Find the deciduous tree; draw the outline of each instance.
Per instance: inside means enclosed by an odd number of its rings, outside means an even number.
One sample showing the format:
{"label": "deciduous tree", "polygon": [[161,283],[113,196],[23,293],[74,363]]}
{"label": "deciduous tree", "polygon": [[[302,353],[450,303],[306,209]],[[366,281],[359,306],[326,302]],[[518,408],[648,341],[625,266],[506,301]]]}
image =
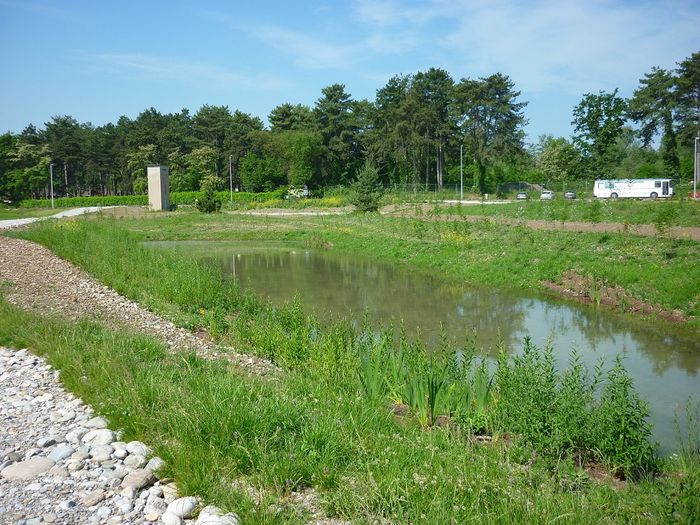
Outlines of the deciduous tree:
{"label": "deciduous tree", "polygon": [[620,160],[617,156],[615,147],[616,141],[622,132],[625,122],[625,115],[627,107],[626,101],[617,95],[618,91],[616,88],[611,94],[602,91],[597,94],[586,94],[578,105],[574,108],[572,125],[574,125],[574,131],[573,142],[582,154],[590,174],[596,177],[605,178],[613,170]]}

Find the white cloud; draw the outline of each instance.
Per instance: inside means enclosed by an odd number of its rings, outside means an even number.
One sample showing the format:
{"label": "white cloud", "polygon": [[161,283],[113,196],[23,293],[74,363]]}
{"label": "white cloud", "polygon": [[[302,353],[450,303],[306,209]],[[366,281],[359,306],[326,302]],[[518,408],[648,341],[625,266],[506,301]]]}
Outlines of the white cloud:
{"label": "white cloud", "polygon": [[293,62],[302,67],[313,69],[333,68],[344,69],[349,67],[357,58],[357,49],[353,46],[335,44],[310,37],[302,33],[274,26],[255,27],[255,30],[249,33],[259,40],[290,56]]}
{"label": "white cloud", "polygon": [[446,36],[442,43],[446,49],[456,49],[464,53],[467,69],[473,68],[483,74],[489,71],[500,70],[516,79],[523,89],[537,91],[555,88],[577,93],[617,87],[626,88],[633,84],[654,64],[667,67],[684,57],[677,54],[684,46],[688,55],[692,50],[692,39],[700,25],[697,12],[693,23],[689,18],[669,16],[668,6],[598,2],[575,3],[543,2],[530,6],[517,6],[499,2],[488,5],[465,5],[465,12],[456,29]]}
{"label": "white cloud", "polygon": [[205,83],[213,87],[222,88],[254,88],[272,90],[280,88],[283,83],[277,78],[265,75],[240,73],[216,65],[148,54],[138,53],[108,53],[88,55],[84,57],[95,66],[103,69],[107,69],[116,74],[122,74],[126,72],[138,75],[151,80],[162,80],[201,84]]}
{"label": "white cloud", "polygon": [[[598,0],[511,2],[500,0],[434,0],[420,3],[389,0],[359,0],[354,4],[357,18],[375,32],[368,42],[373,49],[397,53],[410,50],[434,56],[436,47],[442,62],[456,76],[482,76],[500,71],[512,77],[519,88],[528,91],[558,90],[573,93],[615,88],[633,89],[639,78],[653,66],[670,67],[697,50],[700,22],[699,6],[691,0],[671,0],[663,2],[629,2]],[[404,35],[406,46],[395,35]]]}

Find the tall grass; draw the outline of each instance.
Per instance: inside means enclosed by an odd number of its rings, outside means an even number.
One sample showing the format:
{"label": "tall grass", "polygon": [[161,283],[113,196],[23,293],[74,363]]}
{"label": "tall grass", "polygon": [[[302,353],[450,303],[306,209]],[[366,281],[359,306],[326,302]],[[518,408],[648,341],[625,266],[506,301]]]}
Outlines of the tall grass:
{"label": "tall grass", "polygon": [[[574,355],[567,370],[555,369],[550,349],[541,350],[526,342],[521,354],[501,357],[495,365],[478,358],[472,344],[460,354],[446,344],[427,350],[400,334],[397,343],[391,333],[380,334],[342,322],[323,327],[306,315],[298,301],[279,308],[264,304],[223,281],[220,275],[175,253],[160,253],[141,247],[142,235],[126,232],[118,221],[82,221],[43,224],[19,234],[44,243],[133,299],[144,301],[171,318],[214,329],[222,342],[274,360],[287,370],[281,381],[271,382],[233,375],[225,362],[206,362],[192,355],[170,355],[152,340],[118,334],[90,324],[75,325],[33,317],[0,302],[0,343],[28,346],[50,357],[70,386],[131,435],[154,443],[184,489],[236,509],[253,522],[303,520],[297,509],[275,512],[289,492],[311,486],[320,491],[327,513],[361,521],[384,519],[395,522],[545,522],[567,514],[572,522],[596,522],[610,517],[635,522],[640,508],[657,518],[668,510],[663,480],[658,491],[642,485],[623,495],[578,481],[587,476],[577,471],[562,490],[558,464],[596,460],[608,465],[613,473],[635,479],[658,468],[646,418],[646,405],[638,399],[621,362],[589,372]],[[515,441],[514,447],[475,446],[469,435],[509,433]],[[252,501],[245,491],[232,490],[233,480],[241,480],[264,494],[264,504]],[[390,408],[400,403],[409,406],[408,416],[395,419]]]}
{"label": "tall grass", "polygon": [[669,200],[652,200],[620,199],[616,201],[595,199],[591,200],[574,200],[556,199],[552,201],[542,201],[536,200],[495,205],[465,206],[438,207],[437,212],[441,214],[461,215],[496,216],[535,220],[598,222],[612,222],[634,224],[654,224],[663,230],[673,226],[700,226],[700,205],[689,199],[679,197]]}

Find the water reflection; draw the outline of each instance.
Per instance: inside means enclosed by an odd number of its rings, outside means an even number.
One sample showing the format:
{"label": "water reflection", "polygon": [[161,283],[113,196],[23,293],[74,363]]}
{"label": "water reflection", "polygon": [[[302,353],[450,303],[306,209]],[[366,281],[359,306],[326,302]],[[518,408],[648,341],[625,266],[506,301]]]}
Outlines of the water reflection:
{"label": "water reflection", "polygon": [[668,448],[674,445],[672,418],[675,408],[688,398],[700,394],[700,349],[695,335],[678,327],[633,319],[607,311],[497,290],[456,287],[440,279],[351,255],[324,251],[312,251],[278,243],[187,243],[157,243],[185,248],[188,252],[220,266],[225,273],[274,303],[281,303],[299,295],[303,304],[322,320],[350,315],[361,319],[366,310],[372,319],[384,325],[402,320],[409,335],[419,337],[429,345],[438,345],[442,329],[454,343],[461,344],[469,333],[476,333],[479,346],[494,357],[500,342],[509,351],[519,352],[523,339],[528,335],[538,345],[552,344],[560,366],[566,366],[573,348],[579,352],[584,363],[592,368],[602,357],[608,364],[621,353],[639,392],[650,403],[658,441]]}

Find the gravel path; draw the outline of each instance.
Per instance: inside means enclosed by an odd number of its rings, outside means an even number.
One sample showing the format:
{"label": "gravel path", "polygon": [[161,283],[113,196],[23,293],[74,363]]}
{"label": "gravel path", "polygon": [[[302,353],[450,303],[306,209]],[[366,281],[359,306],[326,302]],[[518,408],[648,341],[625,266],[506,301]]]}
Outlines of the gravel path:
{"label": "gravel path", "polygon": [[50,216],[40,217],[32,217],[16,219],[0,220],[0,230],[18,227],[33,223],[34,222],[51,218],[56,218],[54,219],[69,217],[74,217],[88,213],[92,213],[106,209],[113,208],[113,206],[109,206],[107,207],[88,207],[76,208],[62,211]]}
{"label": "gravel path", "polygon": [[0,236],[0,282],[10,283],[5,290],[5,295],[12,304],[41,313],[55,313],[71,319],[92,318],[114,327],[122,327],[154,336],[162,340],[173,350],[193,349],[201,356],[207,358],[224,357],[249,372],[261,375],[274,375],[279,370],[268,361],[215,346],[204,333],[200,337],[179,327],[122,296],[98,282],[76,266],[61,259],[44,247],[29,241]]}
{"label": "gravel path", "polygon": [[[148,457],[151,449],[139,442],[124,443],[119,440],[119,433],[108,429],[106,422],[61,386],[57,372],[42,360],[25,350],[18,351],[0,347],[0,502],[0,525],[77,524],[87,523],[115,525],[145,523],[213,525],[237,525],[239,520],[235,514],[224,514],[215,505],[196,509],[197,521],[186,518],[198,502],[192,498],[177,498],[177,487],[168,480],[159,480],[156,472],[161,460]],[[41,313],[53,313],[70,319],[91,318],[112,327],[123,327],[160,338],[174,351],[193,349],[204,358],[222,357],[229,360],[245,372],[274,379],[282,372],[268,361],[214,345],[207,337],[199,337],[148,311],[95,280],[84,272],[36,243],[0,236],[0,285],[6,298],[14,305]],[[346,522],[324,516],[315,491],[309,489],[289,495],[287,503],[307,511],[315,525],[338,525]]]}
{"label": "gravel path", "polygon": [[225,515],[215,507],[200,509],[198,520],[190,519],[199,503],[195,497],[178,498],[176,484],[166,479],[158,479],[158,470],[163,464],[144,443],[133,441],[128,443],[120,441],[118,432],[110,430],[105,420],[94,416],[92,409],[61,387],[57,373],[42,359],[24,350],[16,351],[0,347],[0,491],[0,523],[21,525],[56,524],[133,524],[157,522],[167,525],[195,524],[202,525],[233,525],[239,523],[235,514]]}

